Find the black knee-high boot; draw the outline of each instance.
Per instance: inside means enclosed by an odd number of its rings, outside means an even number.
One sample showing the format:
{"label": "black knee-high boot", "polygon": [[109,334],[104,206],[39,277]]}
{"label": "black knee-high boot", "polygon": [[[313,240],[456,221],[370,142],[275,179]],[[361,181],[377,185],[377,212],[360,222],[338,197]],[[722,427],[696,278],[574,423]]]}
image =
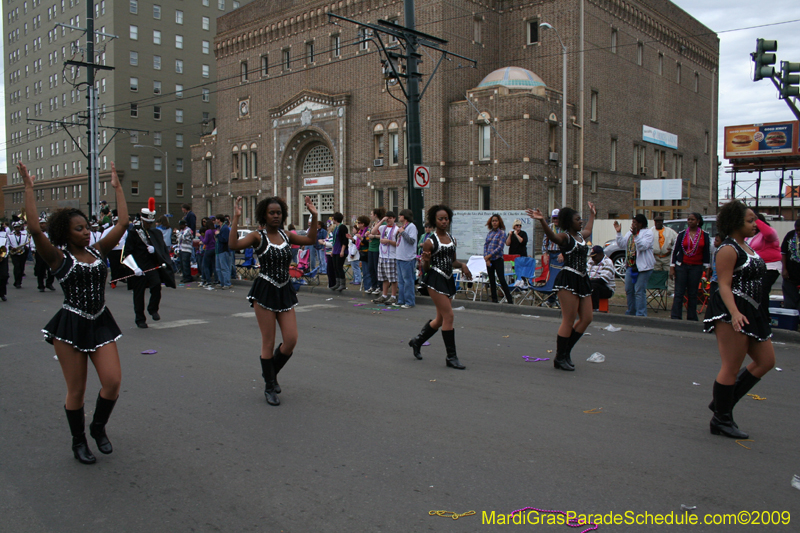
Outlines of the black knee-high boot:
{"label": "black knee-high boot", "polygon": [[287,355],[282,353],[280,350],[282,343],[275,349],[273,356],[273,365],[275,369],[276,378],[275,383],[275,393],[279,394],[282,392],[280,386],[277,381],[277,375],[285,365],[292,356],[293,352]]}
{"label": "black knee-high boot", "polygon": [[583,335],[583,333],[580,333],[573,329],[568,341],[568,344],[565,356],[565,359],[568,365],[572,366],[574,369],[574,364],[571,359],[571,352],[573,348],[579,340]]}
{"label": "black knee-high boot", "polygon": [[96,406],[92,423],[90,425],[90,434],[95,440],[100,452],[104,454],[112,454],[113,448],[105,432],[105,427],[117,400],[109,400],[104,398],[98,393]]}
{"label": "black knee-high boot", "polygon": [[567,362],[566,355],[569,347],[570,337],[563,337],[557,334],[557,345],[556,356],[554,360],[554,368],[569,371],[574,371],[574,366]]}
{"label": "black knee-high boot", "polygon": [[730,438],[741,439],[748,439],[748,435],[733,425],[732,413],[734,402],[734,393],[735,385],[723,385],[715,381],[713,388],[714,415],[710,423],[710,430],[713,435],[723,435]]}
{"label": "black knee-high boot", "polygon": [[77,460],[84,464],[92,464],[96,462],[96,459],[89,448],[85,433],[84,409],[83,406],[79,409],[75,410],[68,410],[65,405],[65,410],[69,425],[72,437],[72,448],[74,456]]}
{"label": "black knee-high boot", "polygon": [[434,329],[430,326],[431,320],[429,320],[425,325],[417,336],[409,341],[409,345],[413,350],[413,355],[420,360],[422,359],[421,350],[422,345],[435,334],[439,330]]}
{"label": "black knee-high boot", "polygon": [[447,356],[446,359],[446,366],[458,369],[465,369],[466,367],[460,363],[457,357],[455,342],[455,335],[454,330],[442,330],[442,335],[446,349]]}
{"label": "black knee-high boot", "polygon": [[277,383],[276,380],[276,374],[273,359],[268,359],[260,358],[262,370],[262,375],[265,381],[265,390],[264,392],[267,403],[274,406],[280,405],[280,401],[276,394],[275,387]]}
{"label": "black knee-high boot", "polygon": [[[761,380],[753,375],[744,367],[739,371],[734,387],[734,394],[733,407]],[[710,410],[714,411],[714,399],[708,406]],[[732,417],[732,425],[738,429],[738,426]]]}

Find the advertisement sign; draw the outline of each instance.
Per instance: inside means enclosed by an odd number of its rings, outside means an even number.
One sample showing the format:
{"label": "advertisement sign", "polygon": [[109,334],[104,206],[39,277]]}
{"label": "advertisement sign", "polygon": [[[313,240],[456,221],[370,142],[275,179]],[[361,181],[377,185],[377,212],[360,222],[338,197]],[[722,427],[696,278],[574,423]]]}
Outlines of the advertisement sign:
{"label": "advertisement sign", "polygon": [[649,126],[643,125],[643,141],[667,147],[667,148],[678,149],[678,136],[674,134],[657,129]]}
{"label": "advertisement sign", "polygon": [[760,157],[798,155],[798,121],[784,122],[725,127],[725,159],[733,159],[747,157]]}
{"label": "advertisement sign", "polygon": [[329,186],[334,184],[334,176],[325,176],[321,177],[309,178],[304,178],[304,187],[321,186]]}
{"label": "advertisement sign", "polygon": [[682,179],[654,179],[652,180],[641,180],[641,200],[682,200]]}

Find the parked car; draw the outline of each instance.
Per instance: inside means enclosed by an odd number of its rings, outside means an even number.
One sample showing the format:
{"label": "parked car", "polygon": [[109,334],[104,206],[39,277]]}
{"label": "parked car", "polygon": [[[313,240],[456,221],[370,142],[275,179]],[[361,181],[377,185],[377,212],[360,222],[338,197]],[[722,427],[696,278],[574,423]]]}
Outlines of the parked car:
{"label": "parked car", "polygon": [[[625,258],[626,253],[625,249],[618,246],[615,239],[604,242],[604,253],[612,260],[616,273],[618,277],[624,277],[626,269]],[[712,238],[716,233],[716,215],[703,217],[703,228]],[[684,218],[665,221],[664,226],[671,228],[677,233],[683,231],[687,226],[687,220]],[[623,227],[623,233],[628,230]],[[648,225],[648,230],[652,227]]]}

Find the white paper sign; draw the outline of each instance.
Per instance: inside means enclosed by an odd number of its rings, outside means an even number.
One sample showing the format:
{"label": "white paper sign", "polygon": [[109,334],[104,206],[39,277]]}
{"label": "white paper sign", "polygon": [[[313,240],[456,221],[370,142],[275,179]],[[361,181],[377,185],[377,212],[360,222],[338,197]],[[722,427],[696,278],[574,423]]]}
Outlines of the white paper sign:
{"label": "white paper sign", "polygon": [[641,200],[682,200],[682,180],[678,179],[665,180],[661,179],[653,179],[651,180],[641,180]]}
{"label": "white paper sign", "polygon": [[[507,233],[513,229],[513,223],[515,219],[520,219],[522,223],[522,229],[528,236],[527,248],[529,257],[533,257],[534,229],[534,220],[527,216],[524,211],[506,210],[502,211],[468,210],[456,210],[453,217],[451,232],[457,243],[457,255],[460,260],[465,260],[474,255],[483,255],[483,248],[489,229],[485,226],[492,214],[498,214],[502,217]],[[504,249],[505,254],[509,251],[507,245]]]}

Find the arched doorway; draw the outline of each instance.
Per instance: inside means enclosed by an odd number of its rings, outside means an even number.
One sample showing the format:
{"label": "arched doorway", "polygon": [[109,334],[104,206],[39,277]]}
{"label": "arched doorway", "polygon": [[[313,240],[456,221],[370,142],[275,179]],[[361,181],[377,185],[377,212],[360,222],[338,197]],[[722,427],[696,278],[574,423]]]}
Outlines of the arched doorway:
{"label": "arched doorway", "polygon": [[[328,146],[323,143],[309,143],[300,165],[300,187],[298,201],[298,206],[304,206],[304,196],[309,196],[319,212],[319,220],[325,221],[332,216],[335,210],[334,198],[335,168],[334,156]],[[304,226],[308,224],[307,211],[303,208]]]}

